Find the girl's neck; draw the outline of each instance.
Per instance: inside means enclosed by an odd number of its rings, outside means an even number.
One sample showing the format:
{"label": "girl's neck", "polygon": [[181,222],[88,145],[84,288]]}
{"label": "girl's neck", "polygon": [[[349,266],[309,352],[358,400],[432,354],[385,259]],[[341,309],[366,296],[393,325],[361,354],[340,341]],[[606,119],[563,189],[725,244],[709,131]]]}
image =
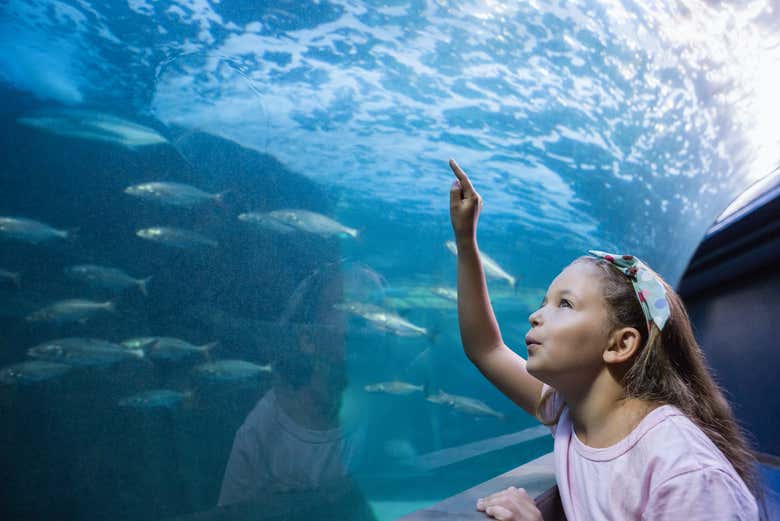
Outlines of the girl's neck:
{"label": "girl's neck", "polygon": [[596,379],[585,394],[578,399],[567,400],[574,430],[580,441],[593,448],[602,448],[611,446],[623,439],[634,430],[649,412],[657,408],[660,404],[634,398],[626,398],[624,388],[607,374],[606,377]]}

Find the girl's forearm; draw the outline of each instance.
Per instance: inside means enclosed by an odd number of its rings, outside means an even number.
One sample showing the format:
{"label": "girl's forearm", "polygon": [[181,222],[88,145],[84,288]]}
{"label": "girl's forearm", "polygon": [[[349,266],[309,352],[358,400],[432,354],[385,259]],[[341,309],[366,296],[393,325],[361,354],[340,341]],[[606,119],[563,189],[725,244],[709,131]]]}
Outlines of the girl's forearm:
{"label": "girl's forearm", "polygon": [[484,272],[479,255],[476,239],[466,241],[458,241],[457,273],[458,283],[458,314],[460,331],[464,350],[469,358],[474,361],[483,354],[503,344],[499,328],[489,298]]}

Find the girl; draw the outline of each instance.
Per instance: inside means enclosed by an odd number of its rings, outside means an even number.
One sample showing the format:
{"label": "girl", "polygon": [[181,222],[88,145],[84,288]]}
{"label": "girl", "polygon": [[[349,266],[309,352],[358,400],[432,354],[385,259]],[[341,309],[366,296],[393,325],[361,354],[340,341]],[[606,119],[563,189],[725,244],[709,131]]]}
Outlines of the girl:
{"label": "girl", "polygon": [[[451,160],[450,165],[457,178],[450,191],[450,214],[458,251],[458,312],[461,337],[466,355],[491,382],[523,409],[551,428],[553,434],[556,477],[564,510],[569,521],[602,520],[755,520],[766,516],[761,487],[754,458],[724,396],[710,374],[695,339],[682,300],[661,277],[636,258],[590,250],[591,256],[578,257],[554,279],[540,308],[529,316],[528,360],[523,359],[504,344],[490,304],[476,240],[476,228],[482,201],[466,174]],[[524,490],[512,487],[477,501],[477,509],[498,520],[541,520],[541,513]]]}

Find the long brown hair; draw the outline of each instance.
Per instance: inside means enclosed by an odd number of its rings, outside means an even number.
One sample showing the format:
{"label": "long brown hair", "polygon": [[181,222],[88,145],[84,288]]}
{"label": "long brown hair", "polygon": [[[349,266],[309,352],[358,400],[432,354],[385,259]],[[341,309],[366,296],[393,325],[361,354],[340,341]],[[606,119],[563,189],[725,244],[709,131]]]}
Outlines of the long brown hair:
{"label": "long brown hair", "polygon": [[[609,262],[599,258],[583,256],[573,262],[585,262],[599,270],[602,293],[608,308],[608,332],[624,327],[633,327],[641,333],[642,341],[630,367],[622,380],[627,397],[663,405],[668,404],[676,406],[704,432],[730,462],[757,500],[762,521],[767,518],[764,491],[755,456],[745,432],[735,418],[730,405],[712,375],[703,353],[695,338],[688,314],[680,297],[658,274],[650,270],[665,287],[670,308],[670,317],[661,332],[653,322],[649,330],[647,322],[631,282],[626,275]],[[542,398],[536,410],[541,411],[554,393],[548,392]],[[556,424],[562,410],[561,406],[551,421],[545,421],[546,425]]]}

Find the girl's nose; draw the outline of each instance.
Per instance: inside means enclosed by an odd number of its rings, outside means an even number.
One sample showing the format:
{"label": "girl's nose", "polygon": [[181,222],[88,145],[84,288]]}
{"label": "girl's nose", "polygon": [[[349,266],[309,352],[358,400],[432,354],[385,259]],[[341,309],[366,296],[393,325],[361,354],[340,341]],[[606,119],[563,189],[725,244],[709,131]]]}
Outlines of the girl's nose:
{"label": "girl's nose", "polygon": [[540,322],[540,311],[542,310],[537,310],[529,315],[529,321],[532,327],[533,327],[537,326]]}

